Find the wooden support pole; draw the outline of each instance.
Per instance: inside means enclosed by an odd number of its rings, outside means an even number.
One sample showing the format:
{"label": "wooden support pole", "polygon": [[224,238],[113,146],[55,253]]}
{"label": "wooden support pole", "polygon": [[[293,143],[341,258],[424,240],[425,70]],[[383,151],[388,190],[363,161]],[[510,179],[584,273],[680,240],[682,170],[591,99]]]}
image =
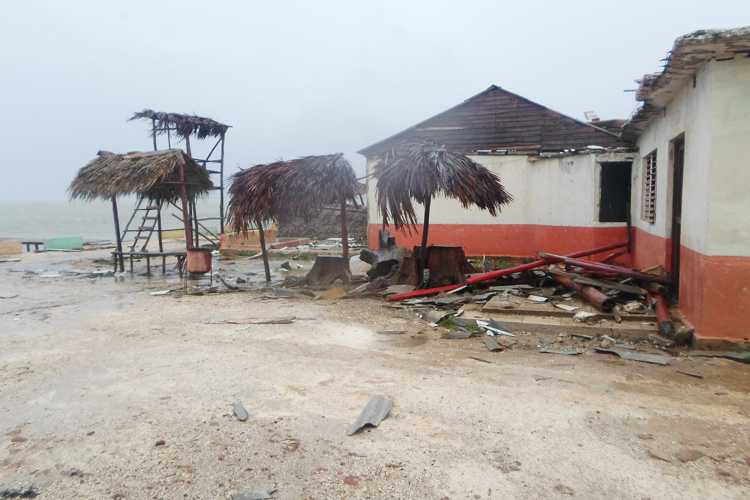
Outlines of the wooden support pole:
{"label": "wooden support pole", "polygon": [[421,245],[417,268],[418,272],[417,280],[420,285],[424,280],[424,270],[427,266],[428,260],[427,255],[427,251],[429,228],[431,201],[431,196],[425,202]]}
{"label": "wooden support pole", "polygon": [[115,259],[115,266],[119,260],[119,263],[120,272],[124,272],[124,264],[122,252],[122,239],[120,231],[119,217],[117,204],[115,195],[111,197],[112,204],[114,224],[116,233],[116,246],[118,254]]}
{"label": "wooden support pole", "polygon": [[220,163],[220,234],[224,233],[224,168],[224,159],[225,137],[225,131],[221,135]]}
{"label": "wooden support pole", "polygon": [[184,164],[180,164],[180,191],[182,206],[183,223],[185,231],[186,249],[189,250],[193,248],[193,239],[189,207],[188,206],[189,203],[185,179],[185,173]]}
{"label": "wooden support pole", "polygon": [[267,282],[271,282],[271,277],[267,251],[265,242],[265,238],[263,226],[261,221],[257,221],[258,228],[259,234],[259,238],[261,246],[262,255],[266,280]]}
{"label": "wooden support pole", "polygon": [[343,257],[347,260],[347,269],[348,267],[349,251],[348,236],[347,213],[347,207],[345,199],[341,201],[341,227],[342,249],[342,253]]}
{"label": "wooden support pole", "polygon": [[156,119],[152,117],[152,135],[154,152],[158,150],[157,144],[156,131]]}

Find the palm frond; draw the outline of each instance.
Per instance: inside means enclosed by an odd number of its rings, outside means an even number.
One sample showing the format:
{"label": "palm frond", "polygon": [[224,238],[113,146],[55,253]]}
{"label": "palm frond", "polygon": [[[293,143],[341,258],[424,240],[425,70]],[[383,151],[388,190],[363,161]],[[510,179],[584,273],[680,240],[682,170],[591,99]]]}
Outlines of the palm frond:
{"label": "palm frond", "polygon": [[413,201],[423,204],[434,196],[443,196],[458,200],[465,209],[473,204],[495,216],[501,211],[502,206],[512,201],[512,196],[506,191],[499,178],[483,166],[462,154],[452,152],[442,148],[424,144],[407,144],[388,152],[374,168],[374,174],[377,179],[377,204],[385,224],[392,222],[397,228],[412,226],[418,224]]}

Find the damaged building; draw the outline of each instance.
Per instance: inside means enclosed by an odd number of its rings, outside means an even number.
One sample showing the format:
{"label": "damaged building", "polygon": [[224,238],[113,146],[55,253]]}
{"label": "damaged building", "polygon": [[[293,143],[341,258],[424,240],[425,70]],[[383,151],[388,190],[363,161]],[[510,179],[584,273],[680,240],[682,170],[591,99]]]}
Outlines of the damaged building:
{"label": "damaged building", "polygon": [[[435,199],[431,207],[430,243],[463,247],[467,255],[534,257],[540,250],[562,254],[630,239],[630,252],[619,260],[642,269],[660,267],[672,278],[681,313],[695,327],[697,339],[750,341],[750,321],[739,312],[750,307],[750,224],[747,216],[750,200],[745,191],[750,181],[745,150],[750,132],[750,27],[731,30],[695,32],[677,39],[661,72],[640,79],[637,100],[643,103],[629,120],[586,123],[554,111],[495,85],[458,105],[360,151],[368,160],[368,245],[377,247],[382,221],[377,210],[375,180],[369,175],[385,153],[403,143],[429,141],[465,154],[500,177],[515,200],[496,217],[447,199]],[[418,246],[420,232],[390,229],[401,247]]]}

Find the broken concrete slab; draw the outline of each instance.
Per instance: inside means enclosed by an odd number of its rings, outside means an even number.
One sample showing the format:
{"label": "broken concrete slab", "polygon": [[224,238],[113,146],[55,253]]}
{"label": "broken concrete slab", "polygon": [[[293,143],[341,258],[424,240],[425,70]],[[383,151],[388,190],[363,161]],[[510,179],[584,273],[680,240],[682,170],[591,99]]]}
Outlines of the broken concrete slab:
{"label": "broken concrete slab", "polygon": [[354,435],[366,427],[377,427],[389,414],[392,408],[392,402],[381,395],[373,395],[370,399],[365,407],[362,411],[357,419],[347,432],[349,436]]}
{"label": "broken concrete slab", "polygon": [[421,314],[421,318],[426,321],[432,325],[436,325],[442,320],[453,313],[451,311],[435,310],[430,310]]}
{"label": "broken concrete slab", "polygon": [[608,348],[596,347],[594,351],[601,353],[615,354],[616,355],[623,359],[665,366],[671,364],[671,358],[667,356],[656,354],[644,353],[619,347],[612,347]]}
{"label": "broken concrete slab", "polygon": [[476,323],[478,327],[486,331],[488,335],[492,336],[497,335],[513,337],[514,335],[505,325],[501,324],[496,321],[492,320],[483,320],[477,319]]}

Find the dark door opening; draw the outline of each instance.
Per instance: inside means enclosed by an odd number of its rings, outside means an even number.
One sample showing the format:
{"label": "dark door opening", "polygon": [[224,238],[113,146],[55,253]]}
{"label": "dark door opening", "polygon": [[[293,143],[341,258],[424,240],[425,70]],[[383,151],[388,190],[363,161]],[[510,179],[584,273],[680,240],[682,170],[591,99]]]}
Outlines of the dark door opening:
{"label": "dark door opening", "polygon": [[599,222],[627,222],[629,218],[631,189],[631,162],[605,162],[601,164],[599,218]]}
{"label": "dark door opening", "polygon": [[671,141],[671,146],[673,173],[672,204],[671,254],[671,274],[674,285],[674,295],[676,299],[679,294],[680,257],[681,239],[681,223],[682,201],[684,162],[685,149],[684,134]]}

